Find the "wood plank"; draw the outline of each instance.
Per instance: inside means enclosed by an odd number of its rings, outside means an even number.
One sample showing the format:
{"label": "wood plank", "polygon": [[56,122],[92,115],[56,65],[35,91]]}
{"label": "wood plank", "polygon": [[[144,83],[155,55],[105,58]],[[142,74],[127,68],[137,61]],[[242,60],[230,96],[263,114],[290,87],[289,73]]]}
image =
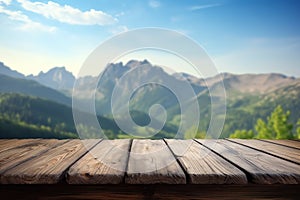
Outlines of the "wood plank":
{"label": "wood plank", "polygon": [[300,164],[300,149],[291,148],[284,146],[259,140],[248,140],[236,139],[232,139],[231,141],[239,143],[266,153],[277,156],[284,159]]}
{"label": "wood plank", "polygon": [[50,139],[48,140],[33,140],[29,142],[25,142],[21,145],[16,146],[0,153],[0,173],[2,173],[15,166],[23,162],[39,155],[50,149],[63,143],[67,142],[67,140],[62,140]]}
{"label": "wood plank", "polygon": [[184,172],[176,161],[176,159],[163,140],[133,140],[133,141],[129,158],[127,175],[125,178],[125,183],[134,184],[157,184],[155,183],[164,184],[182,184],[186,183],[186,178]]}
{"label": "wood plank", "polygon": [[67,174],[67,182],[70,184],[119,184],[123,182],[128,160],[129,150],[130,145],[131,141],[128,139],[124,139],[120,140],[103,140],[96,146],[87,154],[73,165],[69,170]]}
{"label": "wood plank", "polygon": [[4,140],[0,140],[1,141],[0,146],[0,152],[6,151],[6,150],[10,149],[26,144],[40,140],[41,139],[6,139]]}
{"label": "wood plank", "polygon": [[10,140],[14,140],[12,139],[0,139],[0,146],[3,144],[10,142]]}
{"label": "wood plank", "polygon": [[280,184],[272,185],[259,185],[255,184],[233,185],[192,185],[188,184],[176,185],[161,184],[151,185],[131,185],[127,184],[111,185],[78,185],[56,184],[51,186],[47,185],[1,185],[0,192],[1,200],[11,200],[15,199],[30,200],[34,199],[47,200],[97,200],[101,199],[120,200],[132,199],[135,200],[148,199],[163,200],[161,199],[172,200],[183,200],[187,199],[200,200],[230,200],[234,199],[259,200],[294,200],[299,199],[300,193],[299,191],[300,185],[284,185]]}
{"label": "wood plank", "polygon": [[[187,173],[189,177],[189,182],[192,184],[246,184],[247,180],[246,175],[240,170],[219,156],[209,150],[205,147],[201,145],[194,141],[188,140],[179,140],[170,139],[165,140]],[[181,153],[186,152],[183,154]]]}
{"label": "wood plank", "polygon": [[233,142],[225,140],[196,140],[204,145],[208,147],[219,154],[223,157],[235,164],[241,168],[246,171],[250,178],[253,183],[262,184],[278,184],[276,183],[285,184],[300,184],[300,166],[296,164],[290,162],[267,154]]}
{"label": "wood plank", "polygon": [[72,140],[48,151],[41,155],[23,163],[3,173],[0,177],[0,183],[5,184],[51,184],[58,183],[63,177],[65,172],[68,168],[72,164],[86,153],[88,149],[95,145],[99,140]]}
{"label": "wood plank", "polygon": [[293,148],[295,148],[300,149],[300,143],[299,141],[291,140],[264,140],[262,141],[266,141],[268,142],[282,145],[287,146]]}

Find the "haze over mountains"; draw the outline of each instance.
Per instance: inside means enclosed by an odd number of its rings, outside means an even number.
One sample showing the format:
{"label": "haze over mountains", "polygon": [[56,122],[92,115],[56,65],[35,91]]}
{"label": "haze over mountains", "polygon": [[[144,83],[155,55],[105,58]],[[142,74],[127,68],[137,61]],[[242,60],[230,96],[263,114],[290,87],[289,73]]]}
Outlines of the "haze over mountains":
{"label": "haze over mountains", "polygon": [[[133,60],[125,64],[121,63],[111,64],[107,66],[99,83],[96,94],[96,106],[97,114],[108,117],[111,116],[111,107],[110,103],[112,90],[116,84],[125,73],[133,69],[136,69],[129,79],[124,82],[124,89],[120,97],[132,89],[137,82],[147,79],[157,81],[161,78],[166,79],[176,85],[180,85],[185,81],[189,82],[197,96],[201,111],[200,128],[204,132],[209,125],[210,115],[210,103],[209,89],[213,90],[219,88],[224,82],[227,98],[227,116],[223,132],[223,137],[226,137],[236,129],[246,129],[252,126],[258,117],[265,118],[273,110],[276,105],[281,104],[284,108],[292,111],[291,115],[291,119],[294,123],[299,117],[300,109],[300,79],[279,74],[274,73],[266,74],[247,74],[237,75],[226,73],[204,79],[199,79],[191,75],[183,73],[178,73],[171,75],[165,72],[158,66],[154,66],[148,60],[140,61]],[[19,93],[24,95],[37,97],[50,103],[50,101],[65,105],[70,111],[72,90],[75,80],[74,75],[63,67],[57,67],[53,68],[46,73],[42,72],[35,76],[26,76],[0,63],[0,93]],[[136,91],[130,102],[130,108],[133,112],[130,114],[135,115],[135,121],[141,124],[147,124],[148,116],[147,114],[151,105],[159,103],[165,107],[167,111],[168,117],[165,133],[171,136],[171,132],[175,132],[178,125],[178,118],[180,115],[180,111],[176,97],[167,89],[157,85],[149,85],[140,88]],[[97,83],[98,77],[82,77],[77,80],[79,91],[78,97],[82,98],[83,105],[82,109],[85,110],[84,104],[85,98],[92,94],[94,89],[90,86]],[[6,112],[12,112],[8,106]],[[68,132],[75,129],[68,128]],[[63,123],[67,123],[70,128],[69,121]],[[108,125],[107,130],[111,130]],[[114,131],[119,131],[114,127]],[[5,96],[6,100],[10,97]]]}
{"label": "haze over mountains", "polygon": [[[169,77],[179,80],[186,80],[192,84],[196,89],[201,90],[200,88],[212,87],[217,84],[218,84],[223,80],[226,91],[232,90],[244,93],[267,93],[288,85],[294,84],[300,81],[300,78],[291,77],[281,74],[276,73],[260,74],[245,74],[237,75],[229,73],[222,73],[216,76],[204,79],[200,79],[192,75],[184,73],[176,73]],[[37,75],[32,75],[26,76],[21,73],[11,69],[0,62],[0,74],[15,78],[20,78],[29,80],[33,80],[43,85],[59,91],[68,90],[72,90],[75,82],[75,76],[64,67],[55,67],[46,72],[41,72]],[[151,71],[158,70],[158,74],[162,72],[160,67],[154,66],[147,60],[141,61],[132,60],[124,65],[123,63],[109,64],[105,71],[105,76],[102,77],[104,83],[109,81],[114,82],[131,69],[143,65],[149,65],[149,71],[141,71],[136,78],[141,78]],[[86,76],[88,77],[79,78],[79,82],[83,85],[87,82],[97,81],[97,77]]]}
{"label": "haze over mountains", "polygon": [[16,78],[25,78],[25,76],[24,75],[20,73],[15,70],[13,70],[11,69],[2,62],[0,62],[0,74],[5,75]]}
{"label": "haze over mountains", "polygon": [[46,72],[47,73],[41,72],[36,76],[30,75],[25,78],[29,79],[34,80],[44,85],[52,88],[58,90],[71,90],[73,87],[75,81],[75,77],[74,76],[71,72],[67,71],[65,67],[55,67]]}

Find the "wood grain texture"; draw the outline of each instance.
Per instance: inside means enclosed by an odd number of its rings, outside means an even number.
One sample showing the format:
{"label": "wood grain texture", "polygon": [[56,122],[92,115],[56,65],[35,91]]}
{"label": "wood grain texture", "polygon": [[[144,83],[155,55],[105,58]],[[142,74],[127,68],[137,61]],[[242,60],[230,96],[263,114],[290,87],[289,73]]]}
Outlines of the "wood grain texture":
{"label": "wood grain texture", "polygon": [[[29,139],[23,140],[11,139],[9,140],[0,140],[0,183],[23,184],[53,184],[62,182],[72,184],[114,184],[123,185],[124,181],[129,184],[180,184],[190,183],[203,184],[241,184],[246,182],[245,173],[250,183],[263,184],[300,184],[300,165],[283,159],[296,159],[297,148],[284,146],[282,141],[236,140],[232,141],[226,140],[217,140],[215,146],[215,140],[197,140],[193,141],[173,140],[150,140],[133,140],[129,155],[130,140],[104,140],[99,143],[100,140],[57,140]],[[86,144],[87,148],[96,156],[96,160],[90,153],[86,155],[87,151],[82,142]],[[182,150],[190,143],[192,144],[186,153],[182,154]],[[157,194],[154,198],[168,197]],[[105,162],[98,163],[97,158]],[[176,154],[177,162],[172,155]]]}
{"label": "wood grain texture", "polygon": [[262,151],[269,154],[277,156],[296,163],[299,164],[300,164],[300,149],[291,148],[284,146],[268,142],[259,140],[250,140],[234,139],[230,141],[232,141],[251,147],[259,151]]}
{"label": "wood grain texture", "polygon": [[125,178],[125,183],[132,184],[157,184],[155,183],[164,184],[182,184],[186,183],[186,178],[184,173],[171,152],[163,140],[133,140],[133,141],[129,158],[127,175]]}
{"label": "wood grain texture", "polygon": [[[165,140],[187,173],[189,177],[189,182],[192,184],[247,184],[247,179],[245,174],[237,168],[222,158],[196,142],[191,140],[179,140],[170,139]],[[183,154],[181,153],[186,152]]]}
{"label": "wood grain texture", "polygon": [[24,142],[24,143],[14,147],[6,150],[7,151],[0,152],[0,172],[1,174],[8,170],[9,169],[23,162],[39,155],[50,149],[63,143],[67,142],[67,140],[62,140],[50,139],[48,140],[32,140]]}
{"label": "wood grain texture", "polygon": [[121,140],[103,140],[96,146],[87,154],[74,164],[69,170],[67,174],[67,182],[71,184],[119,184],[123,182],[128,160],[129,150],[130,145],[131,141],[128,139]]}
{"label": "wood grain texture", "polygon": [[6,151],[6,150],[14,148],[25,144],[29,144],[30,142],[34,142],[39,140],[41,139],[6,139],[8,140],[4,139],[6,140],[0,140],[0,152]]}
{"label": "wood grain texture", "polygon": [[81,157],[87,152],[86,148],[90,148],[96,144],[99,140],[72,140],[68,142],[54,148],[50,150],[39,156],[25,162],[15,167],[4,172],[0,177],[0,182],[3,184],[51,184],[58,183],[63,177],[65,172],[75,161]]}
{"label": "wood grain texture", "polygon": [[[259,184],[300,184],[300,166],[296,164],[284,160],[267,154],[233,142],[225,140],[197,140],[197,141],[213,150],[228,160],[234,163],[247,172],[251,181],[251,182]],[[246,140],[250,142],[252,140]]]}
{"label": "wood grain texture", "polygon": [[299,141],[291,140],[262,140],[265,141],[272,143],[283,145],[288,147],[300,149],[300,143]]}

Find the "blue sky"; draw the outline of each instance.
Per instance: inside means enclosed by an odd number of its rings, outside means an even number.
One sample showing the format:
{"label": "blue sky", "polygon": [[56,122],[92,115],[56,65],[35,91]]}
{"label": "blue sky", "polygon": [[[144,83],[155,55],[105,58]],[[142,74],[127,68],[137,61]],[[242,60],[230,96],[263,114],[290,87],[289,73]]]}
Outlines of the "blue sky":
{"label": "blue sky", "polygon": [[26,74],[36,74],[41,70],[46,71],[55,66],[65,66],[76,75],[87,56],[102,42],[120,32],[145,27],[160,27],[174,30],[184,33],[199,43],[206,51],[215,63],[218,71],[236,73],[262,73],[275,72],[300,77],[300,28],[299,24],[300,14],[300,1],[282,0],[84,0],[70,0],[66,1],[56,0],[51,1],[35,0],[0,0],[0,60],[10,67]]}

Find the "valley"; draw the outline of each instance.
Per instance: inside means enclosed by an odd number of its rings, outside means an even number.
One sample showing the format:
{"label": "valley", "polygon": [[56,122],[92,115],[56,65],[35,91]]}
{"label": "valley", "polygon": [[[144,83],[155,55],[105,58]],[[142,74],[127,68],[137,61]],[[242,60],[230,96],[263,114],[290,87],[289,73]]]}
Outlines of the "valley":
{"label": "valley", "polygon": [[[208,78],[197,78],[191,75],[182,73],[170,74],[166,73],[161,67],[153,65],[148,60],[140,61],[133,60],[125,64],[121,63],[109,64],[101,75],[95,95],[95,108],[99,122],[106,136],[111,139],[116,138],[126,138],[130,137],[120,130],[112,115],[111,100],[112,90],[123,75],[132,69],[136,69],[124,88],[124,94],[131,90],[130,86],[141,80],[146,79],[157,81],[162,77],[178,86],[186,81],[190,84],[197,97],[198,104],[200,109],[199,133],[196,137],[203,137],[209,125],[211,114],[211,99],[209,91],[219,89],[223,83],[226,91],[226,118],[221,138],[227,138],[236,130],[248,130],[253,128],[259,118],[265,120],[279,104],[285,110],[291,111],[289,120],[294,126],[295,132],[297,121],[300,117],[300,79],[279,74],[272,73],[268,74],[243,74],[239,75],[224,73]],[[82,102],[81,112],[88,116],[91,112],[84,106],[87,97],[94,93],[94,89],[89,86],[97,83],[99,77],[95,76],[80,77],[76,80],[75,76],[63,67],[56,67],[46,72],[42,72],[37,75],[26,76],[0,63],[0,106],[1,111],[0,120],[0,138],[29,138],[33,137],[52,138],[78,138],[72,115],[72,91],[75,80],[79,87],[77,96]],[[131,98],[129,106],[130,113],[134,122],[141,126],[149,125],[150,119],[148,114],[150,107],[154,104],[160,104],[166,109],[167,120],[163,129],[152,138],[173,138],[177,131],[180,121],[180,107],[175,95],[166,88],[153,84],[138,89]],[[138,70],[141,65],[147,70]],[[218,98],[218,93],[214,93],[214,98]],[[145,133],[140,133],[141,138]],[[123,94],[119,94],[121,99]]]}

